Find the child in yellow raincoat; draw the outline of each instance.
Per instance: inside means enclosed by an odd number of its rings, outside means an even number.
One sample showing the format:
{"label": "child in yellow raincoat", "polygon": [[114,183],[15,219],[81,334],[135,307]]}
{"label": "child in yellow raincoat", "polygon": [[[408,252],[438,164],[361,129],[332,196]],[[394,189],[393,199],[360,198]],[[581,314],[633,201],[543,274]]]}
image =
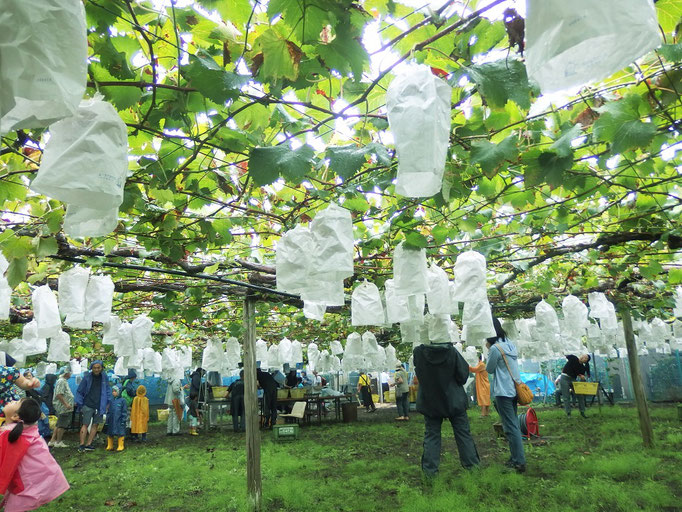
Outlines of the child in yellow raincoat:
{"label": "child in yellow raincoat", "polygon": [[149,413],[149,401],[146,395],[146,388],[142,385],[137,387],[136,395],[132,404],[130,419],[131,419],[131,432],[133,439],[138,440],[138,435],[141,434],[141,440],[145,442],[148,429]]}

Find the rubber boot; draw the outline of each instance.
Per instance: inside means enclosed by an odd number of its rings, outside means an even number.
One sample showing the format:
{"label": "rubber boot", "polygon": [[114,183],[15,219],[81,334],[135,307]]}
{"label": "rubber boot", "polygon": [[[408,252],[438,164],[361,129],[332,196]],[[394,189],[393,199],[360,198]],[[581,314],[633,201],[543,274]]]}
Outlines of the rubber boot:
{"label": "rubber boot", "polygon": [[190,427],[189,430],[190,435],[196,436],[199,435],[197,431],[196,427]]}
{"label": "rubber boot", "polygon": [[107,439],[107,443],[106,450],[108,451],[112,451],[114,448],[114,439],[112,436],[108,436]]}
{"label": "rubber boot", "polygon": [[119,451],[119,452],[124,450],[124,437],[119,437],[118,440],[118,444],[117,451]]}

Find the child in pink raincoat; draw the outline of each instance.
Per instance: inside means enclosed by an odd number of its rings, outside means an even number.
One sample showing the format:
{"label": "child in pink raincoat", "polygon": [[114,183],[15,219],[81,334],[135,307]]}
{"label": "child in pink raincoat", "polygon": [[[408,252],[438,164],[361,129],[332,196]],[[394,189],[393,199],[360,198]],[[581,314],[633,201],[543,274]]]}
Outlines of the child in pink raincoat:
{"label": "child in pink raincoat", "polygon": [[60,467],[50,453],[44,439],[40,436],[36,422],[40,417],[41,413],[39,404],[32,397],[8,403],[3,410],[8,423],[0,429],[0,494],[4,495],[0,508],[4,507],[4,512],[22,512],[36,509],[55,499],[69,489],[69,485],[64,476]]}

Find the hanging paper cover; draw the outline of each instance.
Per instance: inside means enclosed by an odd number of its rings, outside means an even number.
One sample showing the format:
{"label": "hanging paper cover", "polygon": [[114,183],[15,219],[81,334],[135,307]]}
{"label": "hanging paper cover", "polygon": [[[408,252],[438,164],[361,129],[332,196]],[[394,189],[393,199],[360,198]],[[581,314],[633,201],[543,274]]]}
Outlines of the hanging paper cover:
{"label": "hanging paper cover", "polygon": [[536,326],[539,335],[546,340],[551,342],[551,340],[555,339],[560,332],[559,322],[557,314],[553,307],[542,299],[536,306],[535,310]]}
{"label": "hanging paper cover", "polygon": [[65,325],[78,328],[85,323],[85,298],[87,286],[90,275],[89,269],[76,266],[61,274],[58,279],[58,296],[60,313],[65,316]]}
{"label": "hanging paper cover", "polygon": [[407,297],[408,308],[409,314],[409,318],[408,323],[420,325],[424,323],[425,295],[423,294],[418,294],[416,295],[411,295]]}
{"label": "hanging paper cover", "polygon": [[[24,356],[29,356],[41,354],[47,352],[47,341],[44,336],[39,336],[39,326],[37,321],[35,318],[25,325],[22,330],[22,341],[19,352]],[[8,352],[17,359],[14,348]]]}
{"label": "hanging paper cover", "polygon": [[35,367],[34,376],[35,377],[41,380],[45,378],[47,365],[49,363],[42,361],[38,363],[37,363]]}
{"label": "hanging paper cover", "polygon": [[86,317],[92,321],[107,322],[111,314],[114,290],[114,284],[110,276],[106,275],[94,275],[90,277],[86,291]]}
{"label": "hanging paper cover", "polygon": [[376,285],[365,280],[354,290],[351,299],[352,326],[373,325],[381,325],[384,321],[384,314],[383,307],[379,291]]}
{"label": "hanging paper cover", "polygon": [[144,372],[144,355],[143,350],[135,350],[132,355],[126,357],[126,363],[128,368],[137,370],[139,372]]}
{"label": "hanging paper cover", "polygon": [[80,0],[22,0],[4,3],[0,15],[0,113],[0,135],[17,129],[45,127],[63,118],[73,115],[85,91],[87,76],[87,34],[83,4]]}
{"label": "hanging paper cover", "polygon": [[123,322],[119,328],[116,337],[117,341],[114,348],[114,351],[117,356],[123,356],[128,357],[133,355],[136,351],[134,346],[132,332],[133,328],[131,324],[127,322]]}
{"label": "hanging paper cover", "polygon": [[0,320],[8,320],[10,311],[11,297],[12,290],[8,283],[6,278],[0,275]]}
{"label": "hanging paper cover", "polygon": [[58,335],[51,338],[50,340],[47,358],[50,361],[61,362],[59,361],[67,362],[71,360],[70,349],[70,336],[66,333],[62,331]]}
{"label": "hanging paper cover", "polygon": [[316,343],[310,343],[307,348],[308,366],[310,372],[315,371],[320,357],[320,352]]}
{"label": "hanging paper cover", "polygon": [[670,326],[661,319],[656,316],[651,322],[652,339],[656,340],[661,343],[670,339],[671,335]]}
{"label": "hanging paper cover", "polygon": [[564,329],[573,334],[579,336],[584,332],[588,324],[588,310],[586,305],[576,297],[572,295],[567,295],[562,302],[562,311],[564,318]]}
{"label": "hanging paper cover", "polygon": [[561,0],[528,0],[525,26],[526,46],[526,64],[529,77],[537,82],[545,94],[605,79],[657,47],[661,44],[656,11],[651,0],[602,0],[598,2],[587,0],[577,0],[568,2]]}
{"label": "hanging paper cover", "polygon": [[393,281],[396,295],[406,295],[423,294],[428,291],[428,270],[426,258],[426,253],[424,249],[417,250],[405,248],[403,241],[396,246],[393,256]]}
{"label": "hanging paper cover", "polygon": [[151,348],[146,348],[142,350],[143,354],[143,364],[145,371],[159,376],[162,372],[162,356]]}
{"label": "hanging paper cover", "polygon": [[9,263],[8,261],[2,252],[1,250],[0,252],[0,277],[4,277],[6,272],[7,271],[9,267]]}
{"label": "hanging paper cover", "polygon": [[427,327],[429,340],[432,343],[447,343],[451,341],[450,334],[450,325],[451,321],[449,315],[438,315],[428,314],[425,318],[425,322]]}
{"label": "hanging paper cover", "polygon": [[401,323],[400,325],[401,341],[404,343],[408,343],[414,345],[420,344],[421,342],[419,335],[419,326],[414,324],[405,323]]}
{"label": "hanging paper cover", "polygon": [[375,336],[371,331],[367,331],[361,335],[362,343],[362,352],[365,358],[367,359],[375,357],[379,347]]}
{"label": "hanging paper cover", "polygon": [[487,299],[479,302],[465,302],[462,317],[462,324],[467,326],[468,329],[474,329],[485,338],[495,336],[496,332],[493,325],[491,308]]}
{"label": "hanging paper cover", "polygon": [[241,347],[237,338],[233,337],[229,337],[226,343],[225,352],[228,363],[229,369],[234,369],[238,368],[239,363],[241,360]]}
{"label": "hanging paper cover", "polygon": [[202,362],[201,367],[207,371],[220,371],[223,365],[224,352],[222,343],[218,340],[214,339],[209,339],[203,352],[202,357]]}
{"label": "hanging paper cover", "polygon": [[320,275],[310,277],[305,288],[300,290],[301,299],[308,302],[315,303],[318,305],[329,306],[345,306],[344,287],[343,280],[323,280]]}
{"label": "hanging paper cover", "polygon": [[609,316],[610,311],[609,304],[610,304],[604,293],[598,292],[592,292],[588,294],[588,299],[590,310],[589,316],[593,318],[605,318]]}
{"label": "hanging paper cover", "polygon": [[113,370],[115,375],[120,376],[126,376],[128,372],[128,367],[127,369],[126,364],[125,357],[118,357],[114,366]]}
{"label": "hanging paper cover", "polygon": [[136,349],[144,349],[152,347],[152,331],[154,323],[150,318],[145,315],[141,315],[132,320],[132,331],[133,343]]}
{"label": "hanging paper cover", "polygon": [[450,300],[461,302],[476,302],[487,300],[486,277],[486,261],[483,255],[475,251],[467,251],[458,255],[454,269],[454,289]]}
{"label": "hanging paper cover", "polygon": [[452,308],[450,293],[450,284],[447,273],[439,266],[433,264],[428,268],[427,275],[428,290],[426,296],[429,312],[433,315],[447,315],[451,314]]}
{"label": "hanging paper cover", "polygon": [[287,363],[292,363],[292,345],[290,340],[285,337],[280,341],[279,346],[279,357],[282,364]]}
{"label": "hanging paper cover", "polygon": [[122,323],[119,317],[114,315],[110,315],[109,320],[103,324],[104,329],[103,330],[102,344],[111,345],[116,345],[118,338],[118,331]]}
{"label": "hanging paper cover", "polygon": [[291,342],[291,359],[290,363],[294,364],[303,363],[303,348],[300,341],[296,340]]}
{"label": "hanging paper cover", "polygon": [[322,276],[327,280],[331,279],[342,280],[353,275],[354,271],[353,257],[354,243],[352,220],[350,211],[331,202],[327,208],[317,213],[309,226],[314,240],[314,248],[312,274]]}
{"label": "hanging paper cover", "polygon": [[344,353],[344,350],[342,344],[337,340],[333,340],[330,345],[330,349],[332,354],[337,356]]}
{"label": "hanging paper cover", "polygon": [[54,293],[47,284],[33,289],[32,296],[32,301],[34,314],[34,318],[37,324],[37,337],[45,338],[55,336],[61,331],[61,321],[57,299]]}
{"label": "hanging paper cover", "polygon": [[127,143],[127,131],[124,123],[112,105],[97,98],[82,102],[75,116],[58,122],[50,127],[50,137],[45,146],[38,174],[29,187],[34,191],[74,206],[104,210],[116,208],[122,203],[124,188],[128,170]]}
{"label": "hanging paper cover", "polygon": [[74,238],[98,237],[105,236],[113,232],[117,228],[119,217],[119,209],[118,205],[107,209],[101,209],[85,207],[69,204],[67,207],[63,223],[63,229],[64,233]]}
{"label": "hanging paper cover", "polygon": [[87,365],[82,366],[80,361],[76,360],[77,359],[73,359],[70,361],[71,373],[74,376],[79,375],[83,372],[83,368],[87,369]]}
{"label": "hanging paper cover", "polygon": [[179,363],[181,364],[182,368],[186,369],[190,369],[192,366],[192,347],[188,346],[180,346],[177,350]]}
{"label": "hanging paper cover", "polygon": [[279,356],[279,349],[278,345],[273,344],[268,347],[267,357],[266,362],[267,360],[267,367],[272,368],[278,368],[282,366]]}
{"label": "hanging paper cover", "polygon": [[161,359],[162,373],[166,378],[173,373],[177,368],[181,367],[178,359],[178,355],[176,351],[169,347],[167,347],[162,350]]}
{"label": "hanging paper cover", "polygon": [[396,323],[406,322],[410,321],[410,311],[408,305],[408,296],[403,295],[399,295],[395,292],[395,288],[393,279],[388,279],[385,283],[385,292],[386,312],[387,322],[391,324]]}
{"label": "hanging paper cover", "polygon": [[346,343],[345,352],[344,351],[345,356],[360,356],[363,354],[362,339],[361,334],[354,332],[348,335]]}
{"label": "hanging paper cover", "polygon": [[451,320],[449,324],[449,334],[451,343],[455,344],[460,342],[461,340],[460,335],[460,331],[456,323],[452,320]]}
{"label": "hanging paper cover", "polygon": [[261,361],[261,368],[265,368],[267,361],[268,349],[267,344],[264,340],[260,339],[256,343],[256,361]]}
{"label": "hanging paper cover", "polygon": [[677,287],[675,290],[674,298],[675,302],[675,307],[673,311],[674,316],[678,317],[682,317],[682,287]]}
{"label": "hanging paper cover", "polygon": [[478,355],[476,347],[469,344],[462,353],[462,355],[469,365],[474,367],[478,365]]}
{"label": "hanging paper cover", "polygon": [[404,66],[390,84],[386,93],[386,104],[388,121],[394,138],[398,161],[396,193],[409,197],[431,197],[440,191],[449,142],[451,120],[450,115],[451,89],[448,84],[434,75],[429,67],[424,65]]}
{"label": "hanging paper cover", "polygon": [[303,311],[305,318],[318,321],[323,321],[327,306],[323,303],[308,300],[304,300],[304,304]]}
{"label": "hanging paper cover", "polygon": [[312,233],[305,227],[298,225],[293,229],[288,231],[282,235],[276,246],[276,274],[277,290],[292,293],[300,293],[308,287],[310,270],[315,246]]}
{"label": "hanging paper cover", "polygon": [[395,369],[397,364],[401,361],[397,360],[396,351],[395,347],[391,343],[385,348],[386,362],[386,367],[390,369]]}

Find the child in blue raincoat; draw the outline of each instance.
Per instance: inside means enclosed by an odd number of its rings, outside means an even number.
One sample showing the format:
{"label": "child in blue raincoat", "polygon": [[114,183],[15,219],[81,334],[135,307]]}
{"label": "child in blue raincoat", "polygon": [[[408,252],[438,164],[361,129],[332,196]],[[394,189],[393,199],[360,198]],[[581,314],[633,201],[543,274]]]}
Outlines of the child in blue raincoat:
{"label": "child in blue raincoat", "polygon": [[124,442],[126,431],[128,415],[128,406],[126,400],[122,397],[118,386],[113,386],[112,391],[113,399],[109,406],[106,423],[107,441],[107,445],[106,450],[110,451],[114,450],[114,438],[118,438],[117,451],[124,451]]}

